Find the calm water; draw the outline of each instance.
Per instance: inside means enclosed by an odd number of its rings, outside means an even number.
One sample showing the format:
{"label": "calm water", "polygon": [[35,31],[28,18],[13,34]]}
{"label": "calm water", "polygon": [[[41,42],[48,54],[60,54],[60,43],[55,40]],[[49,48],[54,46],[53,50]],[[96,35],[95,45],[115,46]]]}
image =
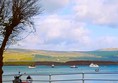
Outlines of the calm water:
{"label": "calm water", "polygon": [[[56,66],[53,68],[52,68],[49,66],[41,65],[43,66],[36,66],[36,68],[28,68],[28,66],[4,66],[3,68],[4,74],[3,72],[3,80],[13,80],[14,78],[14,76],[4,76],[4,75],[11,74],[18,74],[19,71],[20,73],[24,74],[21,78],[23,80],[25,80],[27,75],[26,74],[33,76],[31,77],[35,80],[49,80],[49,76],[42,76],[32,75],[33,74],[60,74],[75,73],[83,73],[81,72],[88,73],[101,73],[105,72],[118,73],[118,65],[103,65],[99,67],[99,72],[97,72],[94,70],[98,68],[91,68],[88,66],[76,66],[79,68],[70,68],[70,66]],[[105,78],[106,79],[116,79],[118,80],[118,74],[113,75],[109,74],[102,74],[104,75],[98,74],[86,74],[83,76],[87,79],[94,79],[92,78],[97,79],[95,78],[99,79],[97,78],[101,79]],[[81,74],[74,75],[76,74],[73,75],[54,75],[50,78],[53,80],[61,80],[76,79],[80,78],[81,80],[82,76]],[[99,81],[92,81],[88,80],[90,81],[86,81],[83,83],[118,83],[118,81],[101,81],[103,82]],[[60,82],[50,82],[53,83],[82,83],[82,81],[62,81]],[[50,83],[48,82],[41,82],[33,81],[33,83]],[[3,82],[6,83],[13,83],[11,82]]]}

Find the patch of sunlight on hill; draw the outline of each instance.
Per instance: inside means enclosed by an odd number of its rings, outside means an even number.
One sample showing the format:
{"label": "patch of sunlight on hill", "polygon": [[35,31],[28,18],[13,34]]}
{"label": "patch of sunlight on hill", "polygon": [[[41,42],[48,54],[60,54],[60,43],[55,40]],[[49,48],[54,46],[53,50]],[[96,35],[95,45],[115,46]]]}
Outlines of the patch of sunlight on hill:
{"label": "patch of sunlight on hill", "polygon": [[3,56],[4,56],[3,61],[4,62],[10,62],[13,61],[11,62],[16,61],[33,61],[34,57],[33,55],[27,53],[23,53],[11,52],[5,52]]}

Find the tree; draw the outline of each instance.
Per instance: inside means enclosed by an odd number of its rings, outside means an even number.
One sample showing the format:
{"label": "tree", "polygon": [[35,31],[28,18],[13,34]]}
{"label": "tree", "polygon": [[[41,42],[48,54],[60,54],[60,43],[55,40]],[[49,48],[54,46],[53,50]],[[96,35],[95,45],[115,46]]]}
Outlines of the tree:
{"label": "tree", "polygon": [[40,7],[37,4],[38,0],[0,0],[0,83],[2,83],[2,78],[3,70],[2,72],[3,60],[3,54],[7,46],[11,44],[15,41],[17,41],[21,39],[22,39],[21,34],[21,33],[25,32],[29,32],[27,31],[30,30],[34,28],[33,25],[32,17],[40,13],[42,11],[39,11]]}

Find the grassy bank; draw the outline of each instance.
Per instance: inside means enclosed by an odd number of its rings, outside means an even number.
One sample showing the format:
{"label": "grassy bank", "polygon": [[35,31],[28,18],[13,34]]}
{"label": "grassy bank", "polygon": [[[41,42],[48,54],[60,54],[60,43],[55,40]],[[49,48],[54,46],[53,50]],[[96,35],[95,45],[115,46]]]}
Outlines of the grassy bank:
{"label": "grassy bank", "polygon": [[113,61],[118,62],[118,51],[68,51],[70,52],[66,51],[48,51],[38,50],[34,50],[18,49],[9,49],[11,50],[7,50],[4,54],[4,58],[3,61],[5,65],[8,64],[19,65],[23,64],[24,65],[34,64],[36,62],[57,62],[64,63],[70,61]]}

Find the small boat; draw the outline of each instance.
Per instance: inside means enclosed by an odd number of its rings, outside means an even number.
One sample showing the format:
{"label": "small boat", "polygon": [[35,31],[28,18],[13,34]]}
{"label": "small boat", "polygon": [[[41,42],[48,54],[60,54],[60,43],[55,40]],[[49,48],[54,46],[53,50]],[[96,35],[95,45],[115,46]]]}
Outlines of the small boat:
{"label": "small boat", "polygon": [[32,65],[30,66],[27,67],[29,68],[36,68],[36,66]]}
{"label": "small boat", "polygon": [[77,68],[77,66],[73,65],[71,66],[69,67],[71,68]]}
{"label": "small boat", "polygon": [[51,66],[53,69],[55,65],[53,64]]}
{"label": "small boat", "polygon": [[91,67],[99,67],[99,65],[92,63],[88,66]]}
{"label": "small boat", "polygon": [[95,72],[99,72],[99,69],[95,69]]}

